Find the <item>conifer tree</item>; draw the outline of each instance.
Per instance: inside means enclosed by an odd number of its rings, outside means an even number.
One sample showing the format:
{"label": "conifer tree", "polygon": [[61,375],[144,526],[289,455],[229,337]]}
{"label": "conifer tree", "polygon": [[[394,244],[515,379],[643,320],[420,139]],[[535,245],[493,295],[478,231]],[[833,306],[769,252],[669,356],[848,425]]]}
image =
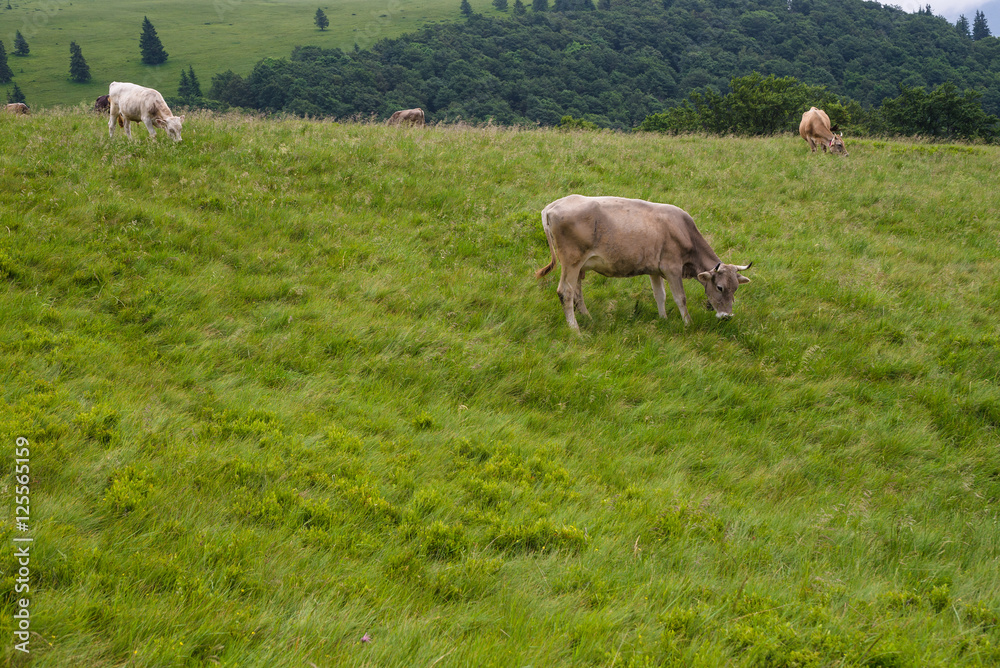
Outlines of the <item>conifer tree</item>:
{"label": "conifer tree", "polygon": [[522,1],[523,0],[515,0],[513,7],[513,14],[516,16],[522,16],[526,14],[526,8]]}
{"label": "conifer tree", "polygon": [[598,0],[597,9],[606,11],[611,9],[611,4],[610,0]]}
{"label": "conifer tree", "polygon": [[13,72],[7,62],[7,56],[5,48],[2,41],[0,41],[0,83],[9,83],[13,78]]}
{"label": "conifer tree", "polygon": [[200,98],[202,95],[200,84],[193,70],[193,66],[189,65],[188,76],[188,80],[191,93],[191,96]]}
{"label": "conifer tree", "polygon": [[16,103],[26,103],[26,99],[23,93],[16,83],[14,83],[12,90],[8,92],[7,97],[7,104]]}
{"label": "conifer tree", "polygon": [[186,71],[182,69],[180,75],[180,79],[177,92],[178,96],[182,98],[186,98],[190,96],[190,85]]}
{"label": "conifer tree", "polygon": [[160,40],[152,23],[144,16],[142,31],[139,42],[140,50],[143,63],[149,65],[156,65],[164,63],[168,59],[168,54],[165,50]]}
{"label": "conifer tree", "polygon": [[989,30],[985,14],[981,11],[977,10],[973,23],[972,32],[972,40],[979,40],[991,36],[990,28]]}
{"label": "conifer tree", "polygon": [[71,42],[70,47],[71,58],[70,65],[70,79],[76,82],[83,83],[91,81],[91,75],[89,67],[84,58],[81,47],[74,42]]}
{"label": "conifer tree", "polygon": [[327,17],[321,8],[318,8],[314,18],[314,21],[321,31],[324,31],[329,25],[329,21]]}
{"label": "conifer tree", "polygon": [[461,0],[460,10],[463,15],[467,17],[471,16],[473,12],[472,8],[468,0]]}
{"label": "conifer tree", "polygon": [[548,0],[532,0],[532,10],[535,12],[547,12],[549,8],[548,5]]}
{"label": "conifer tree", "polygon": [[960,16],[956,23],[956,28],[960,35],[963,37],[970,39],[972,38],[970,24],[968,20],[964,15],[960,15]]}
{"label": "conifer tree", "polygon": [[508,4],[507,0],[493,0],[493,6],[497,11],[506,12],[508,11]]}
{"label": "conifer tree", "polygon": [[13,55],[22,57],[29,55],[30,50],[27,42],[20,31],[16,31],[14,42],[14,48]]}

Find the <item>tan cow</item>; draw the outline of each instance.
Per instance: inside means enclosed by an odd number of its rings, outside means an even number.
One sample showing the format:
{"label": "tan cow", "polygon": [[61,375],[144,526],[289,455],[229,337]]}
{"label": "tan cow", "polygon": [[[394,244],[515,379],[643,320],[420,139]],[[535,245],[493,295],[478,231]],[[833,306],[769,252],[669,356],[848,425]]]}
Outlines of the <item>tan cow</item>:
{"label": "tan cow", "polygon": [[151,136],[155,136],[155,129],[158,127],[166,131],[167,135],[176,142],[181,141],[181,132],[184,116],[177,117],[173,115],[159,92],[154,89],[143,87],[132,83],[112,82],[109,88],[109,136],[113,136],[116,119],[123,120],[126,137],[131,138],[130,122],[141,122],[145,124]]}
{"label": "tan cow", "polygon": [[19,103],[12,103],[6,104],[6,111],[12,113],[16,115],[30,115],[30,109],[26,104],[17,102]]}
{"label": "tan cow", "polygon": [[541,213],[543,227],[551,252],[551,263],[535,273],[539,278],[550,272],[558,261],[563,266],[557,291],[569,326],[579,333],[574,308],[589,316],[582,296],[582,282],[587,269],[612,278],[649,274],[660,317],[666,318],[664,278],[686,325],[691,324],[682,278],[695,278],[703,284],[711,309],[715,310],[717,318],[731,318],[735,292],[740,284],[749,283],[750,279],[738,273],[751,267],[723,263],[700,233],[690,215],[676,206],[618,197],[591,197],[571,195],[548,204]]}
{"label": "tan cow", "polygon": [[390,126],[407,124],[415,126],[424,126],[425,122],[423,109],[418,108],[395,111],[385,123]]}
{"label": "tan cow", "polygon": [[829,116],[822,110],[812,106],[803,116],[799,128],[800,135],[810,146],[814,153],[819,143],[825,153],[828,147],[831,153],[840,153],[847,157],[848,154],[841,135],[836,134],[832,131]]}

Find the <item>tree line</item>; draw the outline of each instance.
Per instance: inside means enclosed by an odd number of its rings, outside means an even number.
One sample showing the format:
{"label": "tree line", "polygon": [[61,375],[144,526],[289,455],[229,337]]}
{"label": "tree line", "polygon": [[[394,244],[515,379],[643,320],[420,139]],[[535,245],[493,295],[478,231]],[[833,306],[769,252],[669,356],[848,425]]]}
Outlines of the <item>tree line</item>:
{"label": "tree line", "polygon": [[460,10],[467,17],[454,23],[429,26],[400,38],[382,40],[369,49],[340,50],[298,46],[289,58],[261,60],[246,77],[230,71],[214,75],[208,97],[239,108],[317,116],[385,116],[399,108],[422,107],[430,120],[462,120],[557,125],[565,115],[609,128],[634,128],[650,117],[692,104],[692,93],[705,100],[726,96],[731,81],[757,73],[821,88],[853,112],[851,121],[885,129],[892,114],[863,114],[903,95],[941,96],[945,83],[960,91],[978,91],[970,97],[988,115],[1000,112],[1000,41],[990,35],[983,15],[978,12],[973,27],[961,20],[955,26],[926,8],[910,14],[896,7],[856,0],[603,0],[595,4],[590,0],[535,1],[496,18]]}
{"label": "tree line", "polygon": [[[859,135],[901,135],[994,142],[1000,138],[1000,118],[983,110],[981,103],[982,94],[973,90],[959,91],[953,83],[947,82],[928,91],[921,87],[910,87],[900,83],[897,97],[884,99],[878,107],[864,108],[855,101],[839,98],[824,87],[804,84],[791,77],[764,76],[755,72],[748,76],[735,78],[729,83],[729,93],[722,95],[710,90],[694,92],[681,104],[662,113],[648,116],[639,126],[639,130],[673,133],[696,132],[725,135],[769,135],[796,130],[803,111],[814,105],[824,109],[830,117],[832,125]],[[574,122],[568,116],[564,124]]]}

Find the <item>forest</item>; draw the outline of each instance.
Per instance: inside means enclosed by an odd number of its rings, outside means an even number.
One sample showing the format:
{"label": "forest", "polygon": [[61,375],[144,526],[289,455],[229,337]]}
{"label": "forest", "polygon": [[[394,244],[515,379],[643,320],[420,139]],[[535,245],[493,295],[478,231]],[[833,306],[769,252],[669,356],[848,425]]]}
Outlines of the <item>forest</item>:
{"label": "forest", "polygon": [[430,25],[416,32],[351,51],[300,46],[286,59],[262,59],[247,76],[230,71],[215,75],[207,97],[226,105],[269,112],[287,112],[302,116],[384,117],[397,108],[421,106],[432,120],[558,125],[567,115],[604,128],[635,128],[652,115],[662,114],[688,103],[691,95],[725,95],[732,80],[756,74],[793,80],[833,95],[846,107],[870,111],[889,101],[931,97],[943,88],[961,102],[973,97],[989,117],[1000,111],[1000,40],[991,36],[984,20],[971,29],[968,20],[953,26],[928,6],[916,13],[861,0],[604,0],[595,7],[590,2],[540,2],[497,19],[472,12],[455,23]]}

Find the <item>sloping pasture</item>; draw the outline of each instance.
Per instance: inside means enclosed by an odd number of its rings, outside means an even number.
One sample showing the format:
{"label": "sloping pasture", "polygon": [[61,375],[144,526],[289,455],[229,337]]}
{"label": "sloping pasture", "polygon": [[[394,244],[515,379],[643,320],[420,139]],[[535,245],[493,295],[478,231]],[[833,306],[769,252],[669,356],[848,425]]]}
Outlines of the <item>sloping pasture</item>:
{"label": "sloping pasture", "polygon": [[[31,656],[13,650],[15,584],[13,475],[5,481],[0,630],[6,662],[39,666],[724,666],[982,666],[1000,661],[997,498],[1000,494],[1000,331],[998,148],[848,139],[850,158],[811,154],[799,138],[737,139],[440,126],[423,129],[189,114],[181,141],[108,139],[106,121],[83,113],[60,112],[24,118],[0,116],[0,442],[12,472],[16,438],[30,442]],[[725,261],[754,264],[728,323],[703,310],[700,284],[687,286],[694,324],[686,329],[672,304],[659,320],[647,279],[586,278],[588,318],[578,338],[566,326],[555,291],[558,273],[536,282],[533,271],[549,260],[538,211],[550,201],[572,192],[629,196],[674,203],[688,210]]]}

